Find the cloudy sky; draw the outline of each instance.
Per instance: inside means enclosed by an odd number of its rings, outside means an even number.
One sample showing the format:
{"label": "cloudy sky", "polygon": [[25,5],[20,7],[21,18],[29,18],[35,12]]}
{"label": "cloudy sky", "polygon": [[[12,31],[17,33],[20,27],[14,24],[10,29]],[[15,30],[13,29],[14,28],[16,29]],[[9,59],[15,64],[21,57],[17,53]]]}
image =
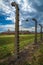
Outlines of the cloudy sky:
{"label": "cloudy sky", "polygon": [[[34,31],[35,29],[35,22],[31,20],[33,19],[31,18],[36,18],[38,22],[39,25],[39,23],[43,25],[43,0],[0,0],[0,32],[7,31],[9,29],[12,31],[16,30],[15,29],[15,11],[16,11],[15,7],[12,7],[11,4],[12,2],[16,2],[18,4],[19,8],[19,29],[22,30]],[[40,28],[38,25],[38,30],[39,32]],[[28,19],[28,22],[25,20]]]}

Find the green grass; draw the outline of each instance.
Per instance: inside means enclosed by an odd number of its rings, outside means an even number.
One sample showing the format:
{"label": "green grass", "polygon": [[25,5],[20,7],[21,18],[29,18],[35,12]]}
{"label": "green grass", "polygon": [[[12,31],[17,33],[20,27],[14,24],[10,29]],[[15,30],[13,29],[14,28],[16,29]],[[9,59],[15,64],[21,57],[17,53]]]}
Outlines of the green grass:
{"label": "green grass", "polygon": [[[10,55],[13,55],[15,50],[15,35],[0,35],[0,59],[3,58],[4,58]],[[21,38],[19,38],[20,42],[19,41],[20,47],[20,49],[22,49],[27,45],[32,43],[33,41],[34,43],[34,34],[27,34],[23,35],[23,34],[18,36]]]}
{"label": "green grass", "polygon": [[[14,54],[15,48],[15,35],[0,35],[0,59],[2,59],[10,56]],[[22,49],[26,46],[34,42],[34,34],[27,34],[23,35],[23,34],[18,36],[21,38],[19,38],[20,42],[19,41],[20,47],[20,49]],[[37,54],[35,51],[35,55],[39,56],[37,55],[40,54],[42,55],[39,57],[40,58],[36,57],[36,60],[38,58],[38,62],[37,63],[34,61],[34,65],[39,65],[43,65],[43,45],[41,43],[40,48],[41,49],[37,50]],[[0,63],[0,65],[8,65],[7,62],[3,62],[5,63]],[[26,61],[24,65],[33,65],[33,64],[30,64],[27,62]],[[38,34],[38,42],[40,38],[40,34]]]}

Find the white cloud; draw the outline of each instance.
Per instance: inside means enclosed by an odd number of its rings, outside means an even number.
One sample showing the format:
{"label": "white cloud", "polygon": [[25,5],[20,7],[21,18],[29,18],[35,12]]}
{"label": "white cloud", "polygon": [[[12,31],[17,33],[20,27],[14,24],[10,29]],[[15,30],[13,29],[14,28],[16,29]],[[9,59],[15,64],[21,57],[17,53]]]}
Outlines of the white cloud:
{"label": "white cloud", "polygon": [[7,31],[9,28],[10,31],[14,31],[15,29],[15,25],[13,24],[10,24],[6,25],[1,25],[0,28],[2,28],[2,29]]}
{"label": "white cloud", "polygon": [[[2,29],[6,31],[8,31],[8,29],[11,31],[15,31],[15,24],[10,24],[6,25],[0,25],[0,29]],[[29,32],[34,31],[35,33],[35,27],[23,28],[25,27],[19,26],[19,31],[31,31]],[[37,30],[38,33],[40,31],[40,27],[38,25]],[[0,32],[1,32],[1,31],[0,30]]]}
{"label": "white cloud", "polygon": [[9,16],[11,17],[7,17],[6,20],[12,20],[13,23],[15,23],[15,17]]}
{"label": "white cloud", "polygon": [[19,4],[21,4],[21,0],[17,0],[15,1]]}
{"label": "white cloud", "polygon": [[[27,28],[20,27],[20,30],[24,31],[28,31],[33,32],[31,31],[35,32],[35,27],[31,27]],[[40,27],[38,25],[37,32],[41,31],[40,30]]]}
{"label": "white cloud", "polygon": [[[22,11],[29,11],[30,12],[37,11],[31,7],[31,4],[28,4],[28,0],[23,0],[23,4],[21,1],[22,0],[7,0],[9,1],[5,0],[0,0],[0,8],[6,13],[4,14],[8,14],[10,16],[5,19],[8,20],[13,20],[11,21],[15,23],[15,8],[11,6],[11,2],[16,1],[17,3],[22,5],[22,9],[21,7]],[[21,14],[20,16],[20,20],[19,25],[21,25]],[[6,1],[8,2],[5,2]],[[6,3],[7,3],[7,4],[6,5]]]}
{"label": "white cloud", "polygon": [[[7,31],[9,29],[11,31],[15,31],[15,25],[13,24],[8,25],[10,24],[6,25],[1,25],[0,28],[1,28]],[[20,25],[19,30],[26,31],[34,31],[34,27],[28,28],[24,28],[21,26]]]}
{"label": "white cloud", "polygon": [[[11,2],[16,1],[18,4],[20,4],[22,7],[21,7],[21,11],[24,11],[23,13],[26,11],[27,12],[28,11],[30,14],[31,12],[37,12],[34,8],[32,8],[32,3],[31,4],[30,3],[28,3],[28,0],[23,0],[23,3],[21,2],[21,0],[8,0],[8,2],[5,3],[3,2],[4,0],[0,0],[0,9],[2,9],[5,12],[5,14],[8,14],[10,16],[6,18],[6,20],[12,20],[12,22],[14,22],[15,23],[15,8],[14,7],[11,7]],[[1,28],[1,27],[5,29],[8,29],[8,28],[10,29],[13,30],[15,27],[14,28],[15,24],[12,25],[12,24],[11,25],[3,25],[0,27]],[[24,30],[35,31],[35,27],[31,27],[31,28],[23,28],[23,27],[20,27],[20,29]],[[20,21],[19,21],[19,24],[21,26],[22,22],[21,21],[24,18],[20,15]],[[28,18],[29,16],[32,17],[30,15],[27,17]],[[6,4],[7,3],[7,5]],[[6,0],[5,0],[6,1]]]}
{"label": "white cloud", "polygon": [[33,9],[31,4],[28,4],[28,0],[23,0],[24,3],[22,5],[22,10],[25,11],[32,12],[36,12],[36,10],[34,8]]}
{"label": "white cloud", "polygon": [[13,24],[9,25],[5,25],[4,27],[7,31],[9,28],[10,31],[14,31],[15,29],[15,25]]}
{"label": "white cloud", "polygon": [[22,31],[35,31],[35,27],[25,28],[21,26],[20,27],[19,29]]}
{"label": "white cloud", "polygon": [[[22,11],[27,11],[32,12],[36,12],[36,10],[30,6],[33,6],[30,4],[28,4],[28,0],[23,0],[23,4],[21,1],[22,0],[7,0],[9,1],[4,3],[4,1],[2,0],[0,0],[0,9],[1,7],[3,11],[8,14],[12,14],[12,11],[14,15],[15,8],[13,7],[11,7],[11,2],[15,1],[19,4],[21,4],[22,8],[21,6]],[[7,5],[5,4],[8,3]]]}
{"label": "white cloud", "polygon": [[38,6],[41,6],[43,4],[39,1],[41,0],[34,0]]}
{"label": "white cloud", "polygon": [[[15,25],[16,19],[15,21],[15,17],[7,17],[6,20],[12,20]],[[20,19],[19,24],[20,26],[22,23]]]}
{"label": "white cloud", "polygon": [[[11,2],[11,0],[7,3],[10,3],[10,6],[6,5],[7,4],[2,1],[4,0],[0,0],[0,9],[1,9],[6,13],[4,14],[8,14],[10,16],[5,19],[8,20],[13,20],[11,21],[15,23],[15,11],[14,13],[15,9],[14,7],[11,7],[11,3],[13,0]],[[16,0],[18,1],[18,2],[19,4],[21,0],[18,0],[20,1]],[[20,26],[21,24],[21,19],[19,24]]]}
{"label": "white cloud", "polygon": [[4,12],[8,14],[11,13],[10,7],[5,5],[3,2],[3,0],[0,0],[0,7]]}

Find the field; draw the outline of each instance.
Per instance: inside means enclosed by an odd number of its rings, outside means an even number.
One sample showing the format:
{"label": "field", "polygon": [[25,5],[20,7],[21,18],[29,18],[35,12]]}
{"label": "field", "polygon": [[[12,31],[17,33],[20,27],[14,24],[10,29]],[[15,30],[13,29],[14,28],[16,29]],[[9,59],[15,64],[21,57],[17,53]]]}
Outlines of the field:
{"label": "field", "polygon": [[[13,55],[15,50],[15,35],[0,35],[0,59],[8,57],[9,55]],[[21,37],[19,39],[20,41],[19,45],[20,43],[20,51],[22,49],[27,45],[32,43],[33,41],[34,43],[34,34],[25,34],[23,35],[23,34],[18,36]],[[39,38],[39,35],[38,36]]]}
{"label": "field", "polygon": [[[9,57],[9,56],[14,55],[15,52],[15,35],[0,35],[0,60]],[[19,35],[19,44],[20,44],[20,50],[24,49],[28,45],[33,43],[35,38],[34,37],[36,36],[34,34],[21,34],[21,35]],[[40,44],[40,48],[34,53],[33,58],[35,58],[36,60],[33,60],[31,65],[35,64],[34,65],[43,65],[43,44]],[[40,34],[38,34],[37,39],[38,39],[38,42],[40,40]],[[5,63],[0,63],[0,65],[7,65],[6,61]],[[29,63],[28,62],[25,63],[25,65],[29,65]],[[37,61],[38,60],[38,61]]]}

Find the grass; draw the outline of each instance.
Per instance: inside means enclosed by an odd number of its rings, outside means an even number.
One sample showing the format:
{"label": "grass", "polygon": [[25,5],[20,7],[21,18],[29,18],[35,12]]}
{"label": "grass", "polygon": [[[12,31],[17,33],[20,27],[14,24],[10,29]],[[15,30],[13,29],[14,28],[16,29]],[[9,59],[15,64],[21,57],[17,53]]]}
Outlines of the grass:
{"label": "grass", "polygon": [[[0,35],[0,59],[1,59],[5,58],[14,54],[15,46],[15,35]],[[22,49],[26,46],[34,42],[34,34],[27,34],[23,35],[23,34],[18,36],[20,37],[19,40],[20,40],[19,45],[20,43],[20,49]],[[37,54],[36,52],[35,55],[41,54],[41,58],[40,56],[39,59],[37,56],[36,59],[38,58],[38,60],[37,64],[35,61],[35,65],[43,65],[43,45],[40,45],[40,50],[37,50]],[[5,63],[0,63],[0,65],[7,65],[6,61]],[[27,62],[26,61],[25,65],[33,65],[31,64],[30,64]],[[38,41],[40,39],[40,35],[38,35]]]}
{"label": "grass", "polygon": [[[3,58],[8,57],[6,56],[13,55],[14,54],[15,46],[15,35],[0,35],[0,59]],[[23,34],[18,36],[21,38],[19,38],[20,42],[19,41],[20,47],[20,49],[22,49],[27,45],[32,43],[33,41],[34,43],[34,34],[27,34],[23,35]]]}

